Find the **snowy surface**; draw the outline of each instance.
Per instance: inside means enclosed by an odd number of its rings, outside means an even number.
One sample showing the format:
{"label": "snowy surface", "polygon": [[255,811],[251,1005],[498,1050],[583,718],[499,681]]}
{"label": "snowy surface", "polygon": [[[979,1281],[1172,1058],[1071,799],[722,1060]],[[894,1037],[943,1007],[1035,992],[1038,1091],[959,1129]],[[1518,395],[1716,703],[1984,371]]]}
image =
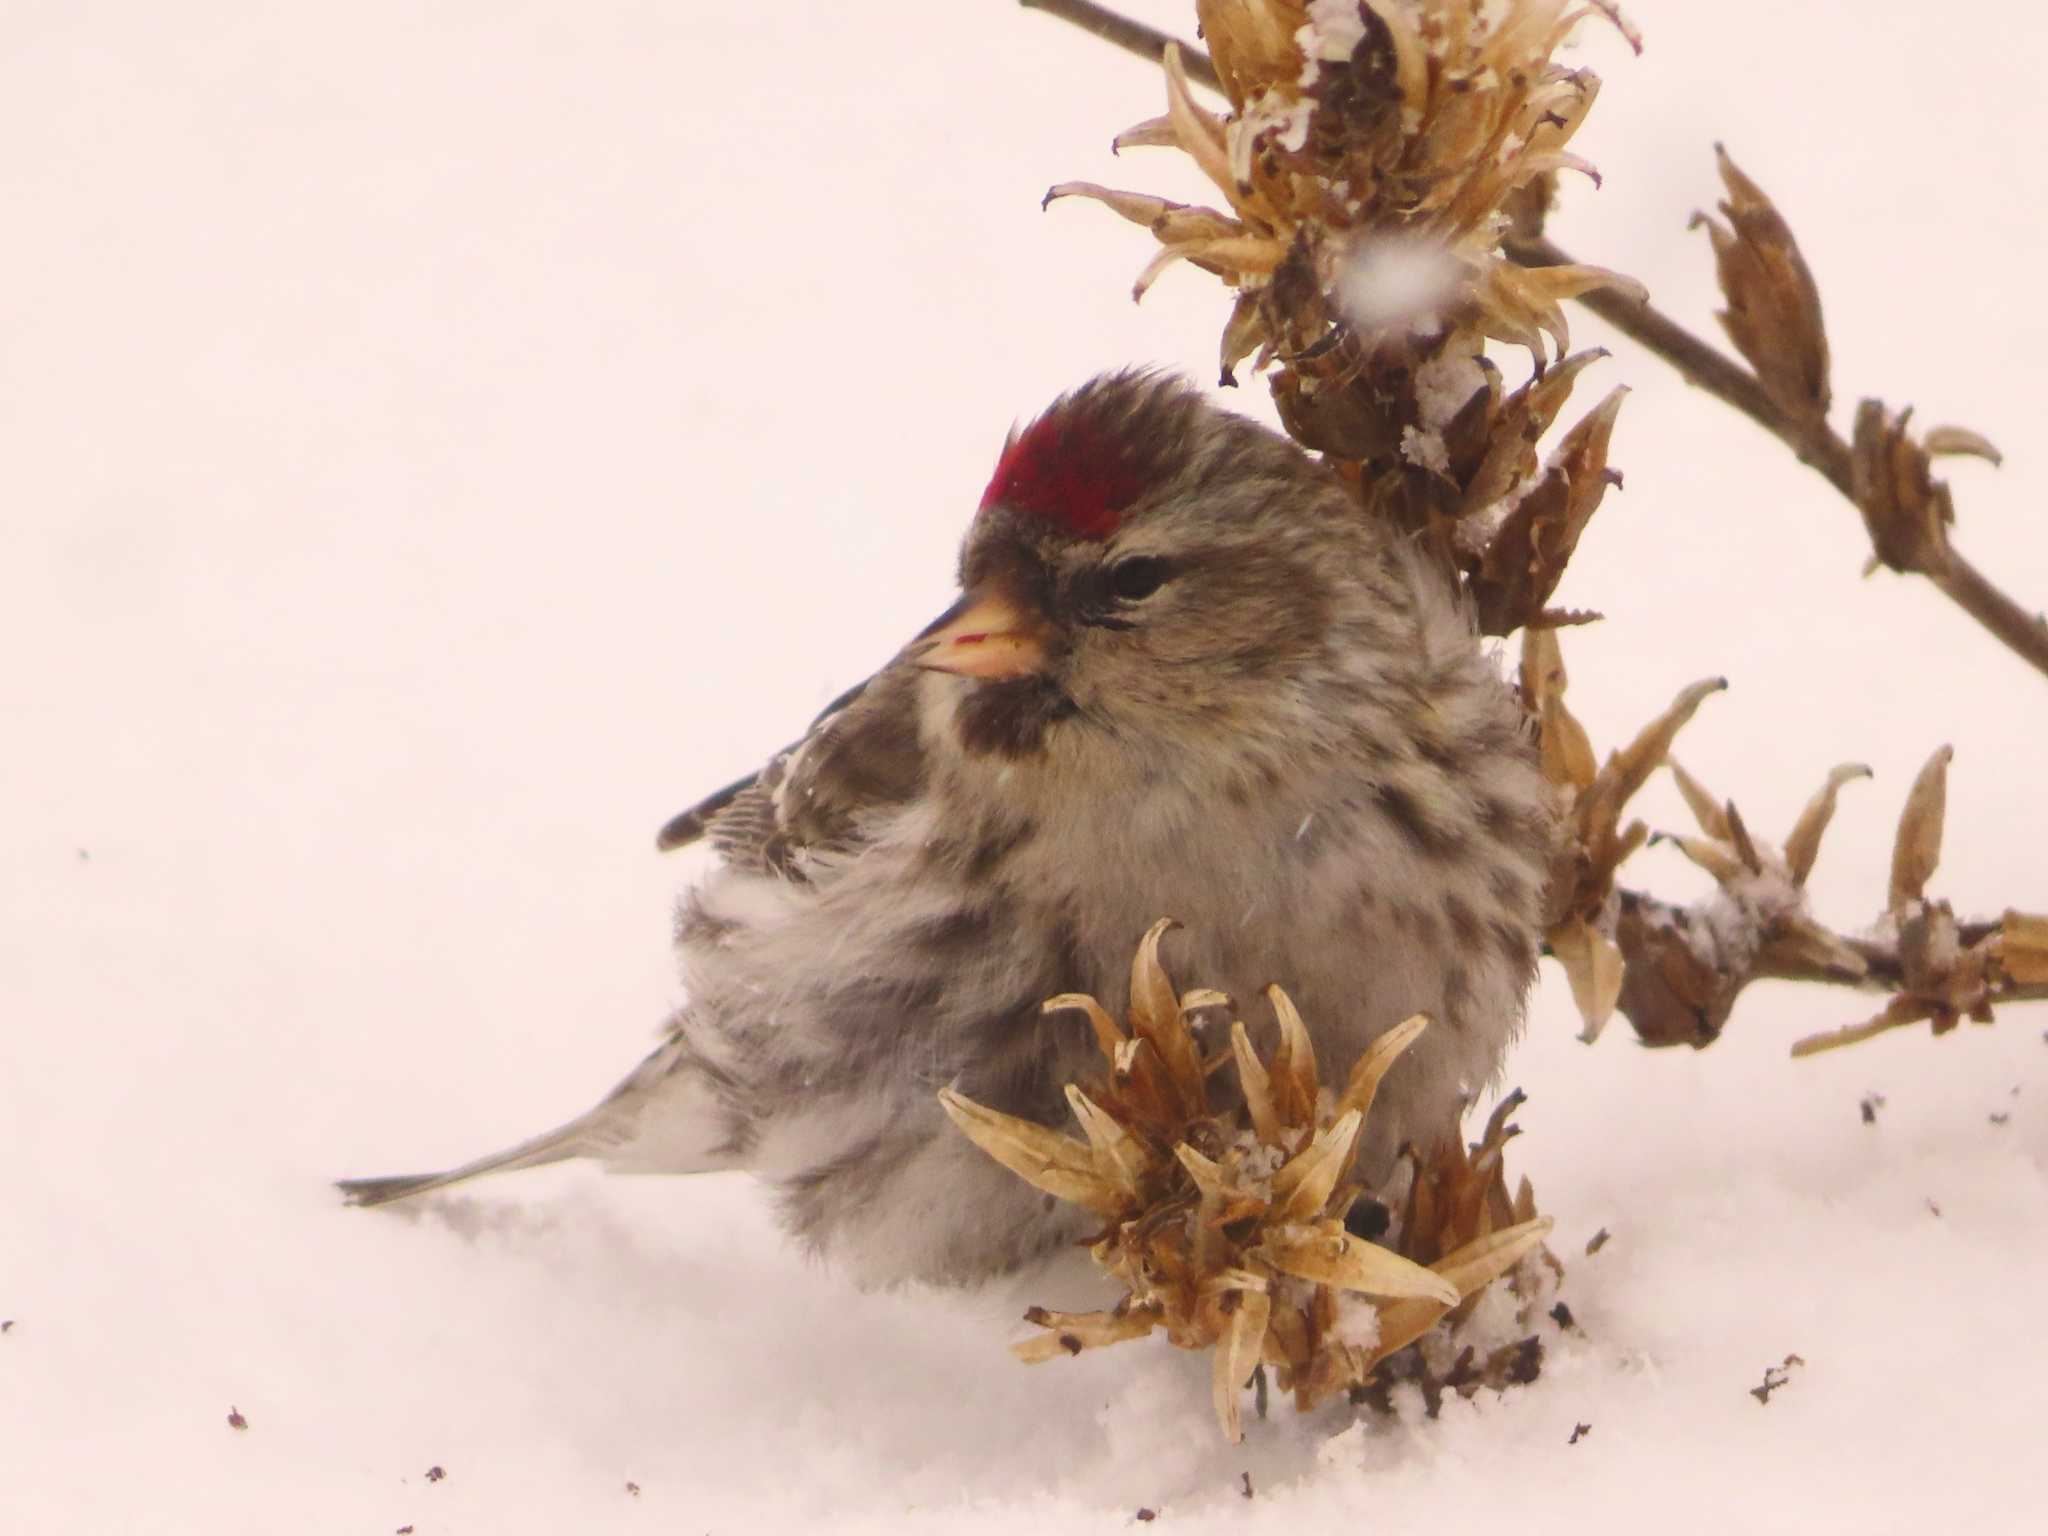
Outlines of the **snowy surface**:
{"label": "snowy surface", "polygon": [[[1208,375],[1224,306],[1208,279],[1181,269],[1129,306],[1147,238],[1097,209],[1035,202],[1064,177],[1198,193],[1160,154],[1107,155],[1110,133],[1161,108],[1154,74],[1003,0],[795,7],[183,4],[15,4],[0,31],[0,326],[0,805],[0,1530],[62,1532],[1040,1531],[1050,1529],[1310,1530],[2017,1530],[2038,1500],[2039,1278],[2048,1271],[2048,1016],[2021,1011],[1937,1043],[1916,1032],[1808,1064],[1784,1058],[1791,1038],[1862,1014],[1859,998],[1759,986],[1708,1054],[1579,1046],[1563,979],[1548,975],[1508,1078],[1531,1091],[1514,1157],[1556,1219],[1577,1333],[1553,1328],[1539,1384],[1397,1421],[1283,1414],[1219,1449],[1201,1362],[1149,1344],[1026,1371],[1003,1352],[1025,1303],[1074,1296],[1067,1273],[970,1296],[861,1295],[789,1251],[743,1179],[640,1184],[568,1169],[497,1183],[413,1221],[339,1209],[325,1181],[468,1156],[581,1108],[639,1054],[668,1005],[667,904],[697,866],[650,852],[661,819],[759,758],[948,601],[951,551],[1007,423],[1101,366],[1150,358]],[[1709,144],[1720,138],[1790,213],[1823,284],[1844,402],[1867,390],[1986,432],[2010,462],[1954,469],[1964,546],[2035,604],[2048,595],[2048,475],[2040,449],[2042,16],[2023,4],[1802,3],[1635,6],[1649,53],[1588,40],[1608,85],[1581,140],[1607,190],[1573,188],[1555,233],[1703,326],[1713,303],[1705,244],[1684,218],[1715,196]],[[1921,587],[1857,573],[1865,543],[1851,512],[1772,444],[1623,345],[1581,388],[1634,385],[1615,443],[1629,486],[1600,513],[1561,599],[1611,616],[1567,643],[1575,706],[1606,745],[1700,675],[1732,678],[1683,739],[1687,766],[1777,836],[1832,762],[1863,759],[1814,881],[1818,912],[1848,927],[1874,912],[1903,790],[1934,745],[1956,744],[1942,890],[1965,909],[2048,908],[2039,785],[2046,687]],[[1674,855],[1652,851],[1632,873],[1676,895],[1700,888]],[[1805,1360],[1764,1406],[1748,1390],[1790,1353]],[[1663,783],[1646,804],[1668,826],[1683,813]]]}

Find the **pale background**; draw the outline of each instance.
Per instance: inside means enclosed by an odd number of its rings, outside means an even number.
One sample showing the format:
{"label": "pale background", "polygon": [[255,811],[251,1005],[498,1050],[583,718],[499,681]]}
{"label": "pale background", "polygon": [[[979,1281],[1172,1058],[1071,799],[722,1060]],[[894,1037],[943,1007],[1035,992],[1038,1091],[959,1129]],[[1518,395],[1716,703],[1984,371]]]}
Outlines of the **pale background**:
{"label": "pale background", "polygon": [[[1107,154],[1112,132],[1161,108],[1155,71],[1003,0],[848,5],[11,3],[0,14],[0,1321],[0,1527],[60,1531],[1016,1530],[1125,1527],[1141,1505],[1184,1528],[1562,1528],[2014,1528],[2038,1484],[2039,1278],[2048,1256],[2043,1010],[1937,1042],[1915,1033],[1813,1064],[1785,1060],[1788,1040],[1868,1011],[1854,996],[1760,987],[1710,1054],[1578,1046],[1562,978],[1548,971],[1509,1079],[1532,1091],[1515,1157],[1557,1220],[1583,1337],[1557,1337],[1536,1388],[1395,1423],[1284,1415],[1227,1454],[1214,1443],[1201,1364],[1152,1345],[1027,1373],[1002,1352],[1028,1294],[862,1297],[786,1248],[743,1179],[633,1185],[571,1170],[502,1183],[423,1223],[338,1210],[324,1180],[466,1157],[578,1110],[634,1061],[675,996],[665,945],[670,902],[698,865],[650,851],[665,816],[758,760],[949,601],[952,550],[1008,424],[1103,366],[1161,360],[1208,378],[1224,304],[1210,279],[1183,269],[1130,305],[1148,237],[1095,207],[1036,203],[1067,177],[1199,194],[1164,153]],[[1844,405],[1866,391],[1987,433],[2009,463],[1955,468],[1963,546],[2032,605],[2048,601],[2048,477],[2039,438],[2045,23],[2032,5],[1646,0],[1642,59],[1588,29],[1606,92],[1579,142],[1607,187],[1572,187],[1552,231],[1704,329],[1713,300],[1707,248],[1685,219],[1716,196],[1710,144],[1722,139],[1792,218],[1823,286]],[[1933,746],[1956,744],[1941,890],[1965,910],[2046,909],[2039,757],[2048,688],[1920,584],[1857,574],[1867,546],[1852,511],[1773,442],[1624,343],[1580,388],[1633,385],[1613,449],[1628,486],[1597,518],[1559,598],[1611,616],[1568,642],[1576,707],[1605,746],[1700,675],[1732,678],[1683,740],[1689,766],[1776,833],[1832,762],[1864,759],[1813,884],[1820,913],[1850,927],[1875,913],[1900,797]],[[1646,854],[1630,874],[1671,894],[1699,889],[1673,857]],[[1808,1363],[1765,1409],[1745,1393],[1788,1350]],[[1644,803],[1661,825],[1681,814],[1662,783]],[[1133,8],[1187,31],[1180,5]]]}

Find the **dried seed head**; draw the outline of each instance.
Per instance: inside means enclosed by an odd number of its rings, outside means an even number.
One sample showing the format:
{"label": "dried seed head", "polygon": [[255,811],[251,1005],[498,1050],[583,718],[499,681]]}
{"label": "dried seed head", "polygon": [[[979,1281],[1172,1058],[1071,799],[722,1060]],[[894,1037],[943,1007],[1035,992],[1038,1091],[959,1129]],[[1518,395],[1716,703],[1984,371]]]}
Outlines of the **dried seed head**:
{"label": "dried seed head", "polygon": [[[1469,1299],[1542,1238],[1528,1189],[1509,1207],[1497,1153],[1512,1130],[1497,1115],[1450,1202],[1449,1225],[1414,1223],[1434,1243],[1468,1244],[1479,1228],[1518,1224],[1490,1249],[1452,1254],[1450,1268],[1431,1268],[1347,1231],[1344,1219],[1359,1191],[1345,1179],[1380,1080],[1427,1025],[1419,1015],[1383,1034],[1356,1064],[1333,1111],[1326,1111],[1307,1024],[1281,988],[1267,991],[1280,1023],[1280,1044],[1271,1062],[1259,1058],[1241,1021],[1231,1031],[1242,1102],[1212,1102],[1207,1070],[1185,1015],[1228,999],[1200,988],[1178,997],[1158,955],[1165,922],[1148,931],[1133,962],[1128,1036],[1092,998],[1064,994],[1045,1006],[1087,1012],[1104,1055],[1107,1081],[1066,1089],[1068,1104],[1086,1140],[989,1110],[948,1089],[939,1094],[946,1113],[978,1146],[1033,1185],[1107,1219],[1092,1254],[1129,1292],[1121,1304],[1105,1312],[1070,1314],[1032,1308],[1026,1318],[1045,1331],[1014,1348],[1020,1360],[1039,1362],[1163,1331],[1176,1346],[1214,1350],[1213,1393],[1219,1424],[1233,1442],[1242,1434],[1238,1394],[1262,1359],[1303,1408],[1368,1379],[1377,1365]],[[1354,1312],[1350,1326],[1337,1328],[1340,1303]],[[1360,1307],[1393,1321],[1361,1322]]]}
{"label": "dried seed head", "polygon": [[[1597,77],[1553,63],[1552,55],[1581,18],[1600,15],[1636,40],[1612,7],[1551,0],[1197,0],[1201,23],[1230,110],[1216,114],[1198,100],[1178,48],[1165,48],[1166,112],[1117,136],[1116,147],[1172,145],[1187,154],[1218,191],[1222,207],[1199,207],[1079,181],[1057,184],[1046,199],[1089,198],[1149,230],[1159,245],[1133,289],[1140,296],[1168,268],[1183,261],[1218,276],[1236,295],[1219,344],[1224,383],[1246,362],[1267,370],[1284,426],[1304,445],[1368,471],[1347,477],[1368,509],[1428,538],[1469,584],[1484,632],[1503,635],[1538,618],[1608,484],[1607,448],[1621,394],[1610,395],[1539,468],[1534,444],[1562,409],[1574,375],[1598,353],[1571,357],[1563,301],[1606,286],[1641,293],[1631,279],[1586,265],[1526,266],[1506,258],[1501,241],[1539,216],[1559,172],[1596,173],[1565,148],[1597,97]],[[1536,378],[1505,402],[1483,348],[1489,338],[1529,349]]]}
{"label": "dried seed head", "polygon": [[1703,213],[1694,215],[1693,224],[1706,229],[1714,249],[1721,288],[1729,304],[1719,317],[1735,346],[1750,363],[1773,402],[1793,420],[1811,427],[1823,426],[1831,400],[1829,352],[1817,286],[1787,224],[1766,195],[1734,163],[1721,146],[1716,146],[1719,170],[1730,195],[1719,205],[1725,224]]}

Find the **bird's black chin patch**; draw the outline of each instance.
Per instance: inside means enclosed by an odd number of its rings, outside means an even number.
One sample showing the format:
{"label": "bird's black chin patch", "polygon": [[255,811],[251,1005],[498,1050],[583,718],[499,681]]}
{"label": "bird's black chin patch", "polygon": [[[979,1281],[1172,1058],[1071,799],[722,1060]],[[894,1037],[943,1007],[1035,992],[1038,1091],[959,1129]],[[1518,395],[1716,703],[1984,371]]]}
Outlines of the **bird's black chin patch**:
{"label": "bird's black chin patch", "polygon": [[972,756],[992,756],[1012,760],[1028,757],[1043,750],[1045,737],[1052,725],[1076,713],[1074,703],[1050,681],[1038,675],[982,682],[968,689],[956,709],[955,721],[963,749]]}

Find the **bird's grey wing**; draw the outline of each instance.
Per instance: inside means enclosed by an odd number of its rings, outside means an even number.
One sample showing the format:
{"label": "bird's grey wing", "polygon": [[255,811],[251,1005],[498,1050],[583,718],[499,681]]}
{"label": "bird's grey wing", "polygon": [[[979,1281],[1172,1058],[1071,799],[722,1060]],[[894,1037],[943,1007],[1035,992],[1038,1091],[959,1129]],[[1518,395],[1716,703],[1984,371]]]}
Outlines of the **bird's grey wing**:
{"label": "bird's grey wing", "polygon": [[727,864],[802,879],[808,857],[850,851],[862,841],[864,824],[876,812],[912,799],[922,787],[925,765],[916,719],[914,670],[898,663],[848,691],[826,708],[800,740],[780,752],[758,773],[729,786],[669,821],[656,840],[663,850],[685,846],[707,836]]}
{"label": "bird's grey wing", "polygon": [[[871,815],[914,797],[923,781],[924,763],[915,717],[915,672],[894,665],[834,702],[801,740],[779,753],[759,774],[730,786],[673,820],[662,832],[662,847],[678,847],[708,836],[727,863],[800,883],[810,880],[818,857],[855,851]],[[340,1188],[353,1205],[380,1205],[492,1173],[593,1156],[613,1172],[692,1173],[741,1166],[744,1137],[735,1086],[689,1044],[686,1016],[678,1015],[655,1050],[592,1109],[554,1129],[484,1157],[438,1173],[341,1181]]]}
{"label": "bird's grey wing", "polygon": [[[706,835],[713,823],[735,810],[736,806],[761,780],[802,747],[805,740],[861,697],[875,679],[871,678],[859,682],[826,705],[814,718],[804,737],[777,753],[764,768],[748,774],[718,790],[668,820],[657,833],[656,846],[659,851],[672,851],[694,844]],[[743,817],[751,812],[745,807],[738,807]]]}

